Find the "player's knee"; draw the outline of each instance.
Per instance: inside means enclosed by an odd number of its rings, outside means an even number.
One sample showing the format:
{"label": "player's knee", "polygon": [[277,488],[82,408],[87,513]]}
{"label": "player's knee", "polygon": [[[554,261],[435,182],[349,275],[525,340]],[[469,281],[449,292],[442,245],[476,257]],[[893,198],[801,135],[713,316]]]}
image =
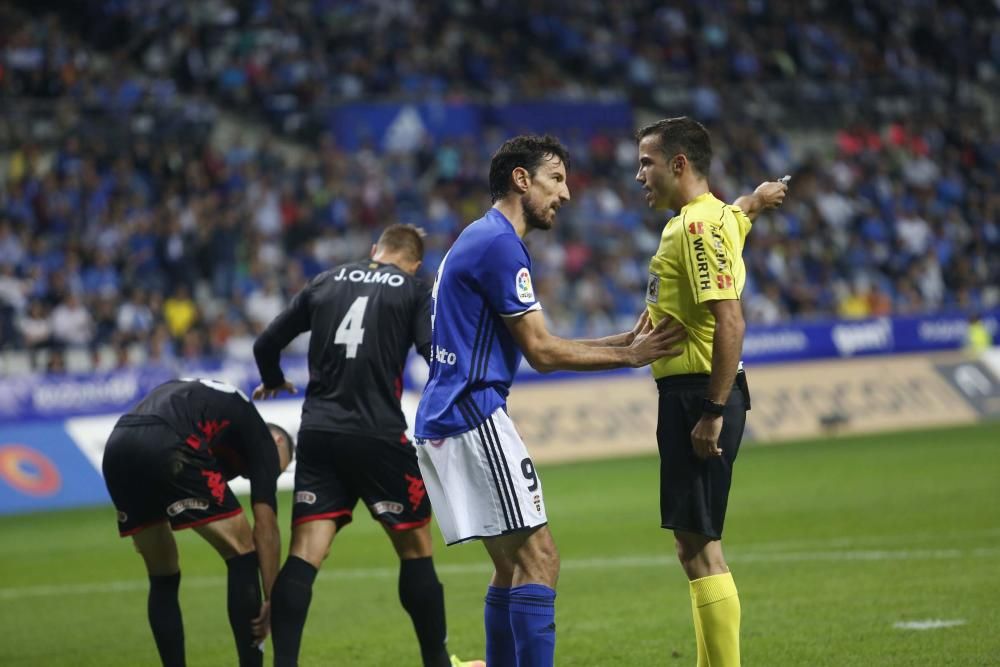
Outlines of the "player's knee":
{"label": "player's knee", "polygon": [[527,562],[523,563],[525,570],[531,574],[533,578],[554,582],[558,577],[560,566],[560,555],[551,535],[546,532],[538,534],[538,539],[533,540],[532,548],[528,552]]}
{"label": "player's knee", "polygon": [[292,541],[289,554],[306,561],[318,570],[329,555],[333,539],[336,533],[336,525],[332,522],[317,522],[303,523],[293,529]]}

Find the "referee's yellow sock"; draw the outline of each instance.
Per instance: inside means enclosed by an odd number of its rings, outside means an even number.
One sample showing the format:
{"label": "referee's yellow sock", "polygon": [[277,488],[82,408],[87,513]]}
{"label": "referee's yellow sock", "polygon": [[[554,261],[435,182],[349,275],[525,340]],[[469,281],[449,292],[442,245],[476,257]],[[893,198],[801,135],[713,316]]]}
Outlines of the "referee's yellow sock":
{"label": "referee's yellow sock", "polygon": [[693,589],[691,595],[692,600],[691,605],[696,640],[697,656],[697,667],[708,667],[708,655],[697,606],[695,604],[695,599]]}
{"label": "referee's yellow sock", "polygon": [[[699,633],[698,667],[736,667],[740,666],[739,635],[741,609],[737,591],[731,572],[700,578],[689,582],[695,622],[696,637]],[[704,663],[702,652],[704,646]]]}

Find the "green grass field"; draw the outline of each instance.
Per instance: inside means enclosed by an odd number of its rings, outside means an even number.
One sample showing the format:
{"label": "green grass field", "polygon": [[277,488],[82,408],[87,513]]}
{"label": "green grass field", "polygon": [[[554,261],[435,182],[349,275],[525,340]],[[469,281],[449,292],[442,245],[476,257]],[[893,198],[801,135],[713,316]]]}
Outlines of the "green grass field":
{"label": "green grass field", "polygon": [[[1000,424],[977,427],[814,442],[770,447],[747,445],[740,456],[727,522],[726,553],[741,593],[744,666],[1000,665],[1000,456]],[[559,665],[695,665],[687,583],[674,558],[671,536],[658,527],[657,461],[641,459],[541,467],[551,525],[563,558],[557,609]],[[0,665],[136,666],[157,664],[155,650],[145,617],[146,574],[129,542],[117,539],[113,510],[104,508],[0,519]],[[396,559],[380,528],[361,510],[356,521],[339,538],[318,580],[303,643],[303,665],[410,666],[419,662],[409,620],[396,600]],[[225,614],[225,565],[193,532],[178,533],[182,562],[182,602],[189,665],[233,665],[235,656]],[[447,595],[450,647],[462,656],[482,657],[482,600],[489,572],[482,547],[475,544],[444,549],[438,542],[436,561]],[[932,619],[963,621],[960,625],[924,631],[896,629],[894,623]],[[281,497],[284,530],[289,506],[287,493]]]}

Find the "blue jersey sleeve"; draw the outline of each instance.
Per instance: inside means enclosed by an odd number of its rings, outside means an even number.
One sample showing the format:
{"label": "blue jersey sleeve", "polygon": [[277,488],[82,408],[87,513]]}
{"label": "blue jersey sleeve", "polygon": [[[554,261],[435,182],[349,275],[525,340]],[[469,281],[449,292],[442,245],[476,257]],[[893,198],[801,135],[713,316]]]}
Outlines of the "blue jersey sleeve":
{"label": "blue jersey sleeve", "polygon": [[478,270],[478,281],[484,298],[497,313],[504,316],[513,316],[542,308],[536,298],[532,281],[530,259],[523,245],[515,234],[501,234],[494,239],[482,257]]}

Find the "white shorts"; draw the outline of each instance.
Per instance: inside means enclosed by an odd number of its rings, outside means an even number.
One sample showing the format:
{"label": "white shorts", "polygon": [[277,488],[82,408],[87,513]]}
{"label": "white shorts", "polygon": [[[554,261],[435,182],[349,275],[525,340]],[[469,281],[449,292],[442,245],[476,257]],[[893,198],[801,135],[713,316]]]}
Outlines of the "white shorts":
{"label": "white shorts", "polygon": [[501,407],[475,430],[440,440],[418,439],[416,448],[419,465],[434,515],[441,529],[445,542],[450,545],[469,540],[496,536],[547,524],[541,481],[522,441],[508,415]]}

